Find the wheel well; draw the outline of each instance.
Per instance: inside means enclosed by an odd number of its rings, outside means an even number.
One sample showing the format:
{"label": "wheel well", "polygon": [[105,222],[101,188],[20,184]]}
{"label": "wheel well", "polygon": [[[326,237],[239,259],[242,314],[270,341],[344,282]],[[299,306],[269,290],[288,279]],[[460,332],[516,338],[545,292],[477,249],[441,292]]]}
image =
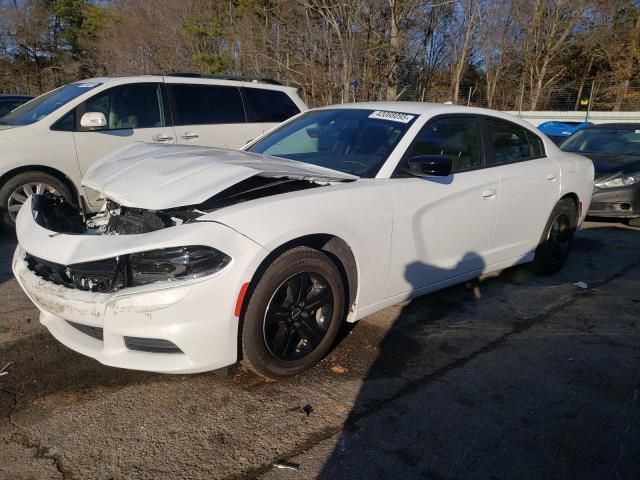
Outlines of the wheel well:
{"label": "wheel well", "polygon": [[358,273],[355,257],[351,249],[345,241],[338,237],[328,234],[313,234],[293,239],[273,250],[263,261],[258,268],[251,282],[250,289],[254,288],[255,284],[262,274],[275,259],[283,253],[293,248],[304,246],[312,248],[321,251],[329,257],[334,263],[342,275],[345,284],[348,301],[347,308],[348,313],[354,310],[358,288]]}
{"label": "wheel well", "polygon": [[16,168],[5,173],[0,178],[0,187],[11,178],[19,174],[29,172],[41,172],[46,173],[55,177],[59,180],[64,183],[71,193],[73,197],[73,202],[78,204],[79,200],[78,191],[75,186],[73,181],[62,172],[53,168],[39,165],[29,165]]}

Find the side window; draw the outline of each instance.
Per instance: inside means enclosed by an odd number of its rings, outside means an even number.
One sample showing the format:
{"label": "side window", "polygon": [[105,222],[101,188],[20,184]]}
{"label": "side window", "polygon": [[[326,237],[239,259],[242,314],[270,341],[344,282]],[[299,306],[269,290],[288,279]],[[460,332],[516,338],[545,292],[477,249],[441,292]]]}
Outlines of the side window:
{"label": "side window", "polygon": [[483,148],[481,131],[477,120],[473,118],[453,118],[442,118],[428,123],[418,134],[405,155],[406,159],[421,155],[443,155],[451,158],[453,166],[453,172],[460,172],[482,166],[483,162]]}
{"label": "side window", "polygon": [[172,89],[175,107],[175,114],[174,125],[226,124],[246,123],[243,103],[239,89],[235,87],[205,85],[173,84]]}
{"label": "side window", "polygon": [[132,84],[112,88],[86,101],[85,112],[102,112],[107,120],[107,129],[111,130],[122,129],[131,129],[160,127],[165,125],[164,114],[162,107],[162,101],[160,84]]}
{"label": "side window", "polygon": [[4,116],[5,115],[18,107],[24,103],[23,101],[8,101],[4,102],[0,102],[0,117]]}
{"label": "side window", "polygon": [[76,117],[76,108],[74,108],[60,119],[56,123],[51,126],[51,130],[58,131],[75,131]]}
{"label": "side window", "polygon": [[535,158],[543,156],[543,152],[542,141],[536,135],[524,128],[512,123],[505,121],[491,118],[487,118],[487,124],[491,141],[495,152],[495,163],[507,163]]}
{"label": "side window", "polygon": [[287,94],[281,91],[256,88],[243,88],[243,93],[245,97],[247,110],[247,118],[248,122],[281,122],[299,113],[299,109]]}

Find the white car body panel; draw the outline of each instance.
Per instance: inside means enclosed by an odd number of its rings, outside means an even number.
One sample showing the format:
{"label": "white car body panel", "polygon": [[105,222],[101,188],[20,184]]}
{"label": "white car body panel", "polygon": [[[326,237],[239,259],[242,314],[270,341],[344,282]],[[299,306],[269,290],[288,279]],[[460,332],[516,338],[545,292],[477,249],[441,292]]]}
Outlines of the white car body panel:
{"label": "white car body panel", "polygon": [[[496,116],[535,131],[530,125],[504,114],[474,108],[397,102],[347,105],[334,108],[359,108],[410,113],[418,117],[374,178],[362,178],[296,161],[250,153],[179,146],[134,145],[117,151],[90,167],[83,184],[126,206],[154,210],[197,204],[235,184],[253,177],[285,177],[317,183],[314,187],[237,203],[205,213],[195,221],[142,234],[109,235],[63,234],[42,228],[34,218],[30,203],[19,214],[17,224],[19,247],[13,260],[17,279],[41,312],[41,321],[61,342],[104,363],[129,368],[166,372],[196,372],[222,367],[237,361],[238,303],[242,287],[252,281],[259,266],[270,254],[289,242],[311,235],[324,235],[342,240],[355,258],[358,288],[347,320],[354,321],[394,303],[490,272],[531,260],[552,209],[560,198],[570,194],[581,206],[589,204],[593,180],[593,164],[578,155],[562,153],[543,136],[547,157],[510,164],[495,165],[437,178],[391,178],[393,172],[416,133],[434,116],[461,113]],[[103,294],[63,289],[36,277],[27,267],[23,252],[62,265],[94,261],[143,251],[185,245],[206,245],[229,254],[233,261],[218,273],[191,281],[160,282]],[[133,352],[122,345],[124,336],[166,338],[182,348],[183,355]],[[69,326],[68,321],[104,327],[104,345]],[[587,208],[580,208],[578,224],[583,221]]]}

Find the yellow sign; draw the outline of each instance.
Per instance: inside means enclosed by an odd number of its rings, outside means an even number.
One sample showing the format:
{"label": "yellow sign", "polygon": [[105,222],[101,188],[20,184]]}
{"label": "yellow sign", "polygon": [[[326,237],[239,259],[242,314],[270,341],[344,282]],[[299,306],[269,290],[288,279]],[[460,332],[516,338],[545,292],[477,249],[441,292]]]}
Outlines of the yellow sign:
{"label": "yellow sign", "polygon": [[587,106],[589,104],[589,100],[585,99],[581,99],[580,101],[580,105],[583,106]]}

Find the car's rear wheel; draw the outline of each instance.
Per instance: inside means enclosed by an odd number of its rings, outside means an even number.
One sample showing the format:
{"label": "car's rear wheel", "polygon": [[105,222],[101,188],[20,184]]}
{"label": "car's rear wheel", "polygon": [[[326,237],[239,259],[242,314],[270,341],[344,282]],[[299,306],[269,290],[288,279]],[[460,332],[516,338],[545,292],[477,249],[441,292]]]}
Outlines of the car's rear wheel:
{"label": "car's rear wheel", "polygon": [[557,273],[562,267],[568,258],[577,224],[577,214],[575,204],[571,199],[561,199],[556,205],[551,213],[536,251],[531,267],[534,272],[545,275]]}
{"label": "car's rear wheel", "polygon": [[21,173],[9,179],[0,188],[0,224],[7,230],[13,230],[15,227],[15,222],[18,212],[29,196],[35,193],[43,194],[48,192],[59,195],[68,200],[73,200],[68,187],[59,179],[49,174],[42,172],[35,171]]}
{"label": "car's rear wheel", "polygon": [[281,255],[267,268],[255,285],[244,311],[241,341],[244,364],[259,375],[270,378],[275,378],[295,375],[311,367],[324,357],[333,344],[345,314],[345,290],[342,276],[333,262],[322,252],[306,247],[297,247]]}

